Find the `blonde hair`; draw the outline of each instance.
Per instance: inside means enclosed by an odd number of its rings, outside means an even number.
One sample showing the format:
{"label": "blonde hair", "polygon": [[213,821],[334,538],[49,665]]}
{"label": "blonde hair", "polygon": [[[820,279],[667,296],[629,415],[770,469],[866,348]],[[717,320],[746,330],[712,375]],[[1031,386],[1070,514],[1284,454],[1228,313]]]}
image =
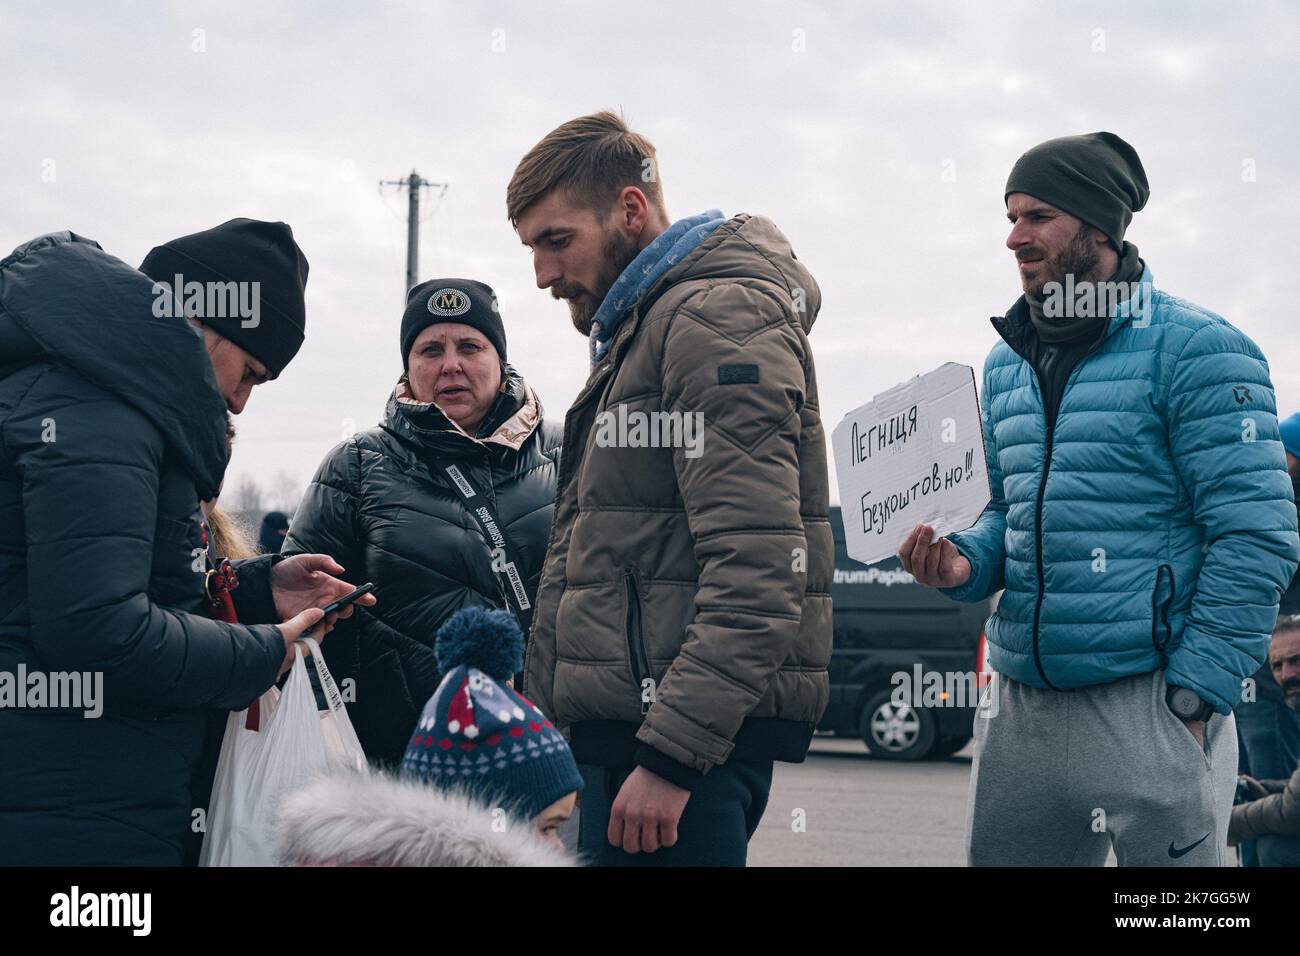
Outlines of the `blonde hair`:
{"label": "blonde hair", "polygon": [[[259,553],[245,529],[229,515],[222,511],[214,497],[205,519],[208,530],[208,552],[215,565],[223,558],[233,560],[255,557]],[[226,421],[226,440],[228,457],[231,452],[236,432],[232,416],[227,412]]]}
{"label": "blonde hair", "polygon": [[526,154],[516,167],[507,188],[507,208],[509,221],[515,226],[526,210],[556,190],[562,188],[573,202],[598,212],[605,212],[626,186],[635,186],[644,194],[650,206],[666,217],[654,146],[644,137],[630,130],[621,116],[610,111],[602,111],[566,122],[549,133]]}
{"label": "blonde hair", "polygon": [[214,504],[207,515],[206,522],[209,531],[208,550],[215,564],[223,558],[234,560],[256,557],[258,553],[244,529],[237,521]]}

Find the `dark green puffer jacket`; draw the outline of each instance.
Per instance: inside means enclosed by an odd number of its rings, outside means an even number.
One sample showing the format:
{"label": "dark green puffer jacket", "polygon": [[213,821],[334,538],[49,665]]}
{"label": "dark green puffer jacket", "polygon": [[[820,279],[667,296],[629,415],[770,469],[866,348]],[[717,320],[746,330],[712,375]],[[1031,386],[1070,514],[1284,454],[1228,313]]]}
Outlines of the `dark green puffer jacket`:
{"label": "dark green puffer jacket", "polygon": [[[179,864],[192,821],[191,776],[203,743],[205,708],[241,709],[272,685],[285,651],[277,627],[228,625],[205,617],[198,500],[215,496],[226,465],[225,408],[201,341],[184,321],[153,317],[151,280],[87,240],[65,231],[32,240],[0,262],[0,680],[14,681],[24,671],[102,674],[102,716],[87,720],[82,711],[0,706],[0,865]],[[260,596],[258,612],[241,602],[241,620],[269,619],[269,561],[241,572],[243,600]]]}

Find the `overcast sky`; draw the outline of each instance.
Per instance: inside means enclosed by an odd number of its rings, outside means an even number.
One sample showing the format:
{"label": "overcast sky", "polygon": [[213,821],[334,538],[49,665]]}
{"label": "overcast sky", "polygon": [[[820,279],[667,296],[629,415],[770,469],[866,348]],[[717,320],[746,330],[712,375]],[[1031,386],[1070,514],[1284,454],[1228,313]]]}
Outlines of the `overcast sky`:
{"label": "overcast sky", "polygon": [[513,362],[540,394],[548,415],[560,419],[586,378],[586,343],[571,330],[566,307],[535,287],[530,259],[505,218],[504,191],[517,159],[551,128],[576,115],[614,107],[656,145],[670,215],[675,219],[712,207],[771,216],[821,284],[824,305],[812,334],[827,435],[849,410],[898,382],[951,360],[980,368],[996,337],[988,321],[1019,294],[1001,192],[1012,162],[1032,144],[1059,135],[1109,129],[1133,143],[1148,170],[1152,197],[1129,231],[1161,287],[1220,313],[1251,336],[1268,356],[1282,414],[1300,409],[1294,281],[1300,268],[1300,137],[1294,100],[1300,85],[1300,17],[1294,4],[970,3],[622,2],[464,2],[448,3],[9,4],[0,9],[0,245],[5,250],[42,233],[70,228],[135,266],[153,245],[240,216],[289,222],[311,265],[306,345],[280,379],[256,390],[243,416],[226,489],[248,474],[268,486],[287,475],[301,487],[347,427],[376,424],[401,367],[397,335],[404,295],[405,196],[376,183],[417,171],[451,188],[425,205],[419,276],[473,276],[497,290]]}

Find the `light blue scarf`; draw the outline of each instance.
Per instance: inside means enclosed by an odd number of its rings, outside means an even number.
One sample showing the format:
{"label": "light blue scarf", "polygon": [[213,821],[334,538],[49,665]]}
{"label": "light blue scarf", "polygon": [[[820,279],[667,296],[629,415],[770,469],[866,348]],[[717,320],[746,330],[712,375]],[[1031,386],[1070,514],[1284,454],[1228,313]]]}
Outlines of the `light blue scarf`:
{"label": "light blue scarf", "polygon": [[704,213],[678,220],[648,245],[622,272],[602,301],[594,317],[589,341],[593,368],[607,353],[613,336],[632,305],[669,269],[681,261],[725,220],[720,210],[710,210]]}

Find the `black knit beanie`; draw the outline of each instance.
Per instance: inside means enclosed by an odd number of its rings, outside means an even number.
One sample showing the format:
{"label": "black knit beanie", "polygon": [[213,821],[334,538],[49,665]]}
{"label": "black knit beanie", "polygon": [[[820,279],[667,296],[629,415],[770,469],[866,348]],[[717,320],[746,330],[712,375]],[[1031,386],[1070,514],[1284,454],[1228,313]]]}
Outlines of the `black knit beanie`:
{"label": "black knit beanie", "polygon": [[1007,181],[1004,199],[1013,193],[1025,193],[1059,208],[1103,232],[1118,251],[1122,249],[1124,234],[1135,212],[1143,209],[1149,196],[1149,187],[1143,166],[1134,148],[1114,133],[1098,132],[1049,140],[1030,149],[1017,160]]}
{"label": "black knit beanie", "polygon": [[[235,343],[267,367],[273,378],[279,375],[302,346],[305,335],[305,286],[310,268],[287,223],[237,218],[205,231],[178,238],[152,249],[138,269],[157,283],[166,283],[176,298],[189,307],[184,312]],[[212,294],[213,284],[222,285],[233,282],[240,286]]]}
{"label": "black knit beanie", "polygon": [[432,325],[442,323],[459,323],[472,327],[484,335],[495,348],[503,365],[507,360],[505,330],[497,308],[496,298],[492,288],[472,279],[446,278],[426,281],[412,288],[409,293],[401,324],[401,344],[403,368],[409,371],[409,354],[414,343],[422,331]]}

